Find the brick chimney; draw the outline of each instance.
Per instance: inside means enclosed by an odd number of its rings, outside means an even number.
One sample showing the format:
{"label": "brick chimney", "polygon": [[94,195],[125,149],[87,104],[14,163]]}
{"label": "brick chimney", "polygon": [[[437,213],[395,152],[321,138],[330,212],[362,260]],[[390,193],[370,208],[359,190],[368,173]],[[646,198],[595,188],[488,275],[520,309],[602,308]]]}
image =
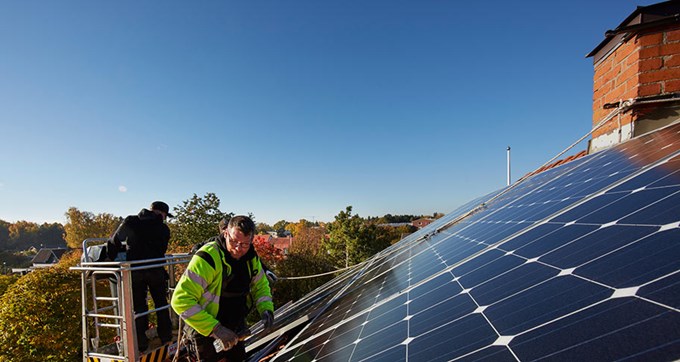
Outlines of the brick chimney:
{"label": "brick chimney", "polygon": [[674,122],[680,119],[680,1],[668,1],[648,6],[640,6],[615,29],[605,32],[605,40],[586,56],[593,57],[594,63],[593,128],[615,112],[613,117],[593,132],[589,147],[589,153],[595,152]]}

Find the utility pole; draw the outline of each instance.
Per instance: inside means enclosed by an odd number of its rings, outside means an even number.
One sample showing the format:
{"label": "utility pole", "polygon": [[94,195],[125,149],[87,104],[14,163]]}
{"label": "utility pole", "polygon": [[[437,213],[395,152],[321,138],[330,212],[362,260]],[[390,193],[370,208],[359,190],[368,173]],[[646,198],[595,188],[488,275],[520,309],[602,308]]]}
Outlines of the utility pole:
{"label": "utility pole", "polygon": [[507,146],[507,186],[510,186],[511,182],[511,147],[509,146]]}

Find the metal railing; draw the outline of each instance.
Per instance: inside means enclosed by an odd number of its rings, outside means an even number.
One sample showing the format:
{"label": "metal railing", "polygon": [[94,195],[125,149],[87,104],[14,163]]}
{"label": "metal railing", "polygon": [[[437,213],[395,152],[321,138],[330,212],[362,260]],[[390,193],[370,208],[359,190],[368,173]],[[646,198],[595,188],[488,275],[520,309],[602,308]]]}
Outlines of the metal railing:
{"label": "metal railing", "polygon": [[[172,254],[162,258],[133,261],[113,261],[99,262],[91,261],[88,254],[88,248],[99,245],[108,239],[94,238],[83,241],[83,259],[80,265],[69,269],[81,272],[82,335],[83,351],[83,361],[89,361],[96,357],[101,361],[138,361],[142,354],[138,351],[135,324],[136,319],[161,310],[169,309],[172,323],[174,329],[178,324],[178,317],[168,305],[137,314],[134,311],[132,295],[132,272],[142,270],[161,267],[165,268],[169,276],[169,298],[174,290],[177,278],[176,273],[176,266],[180,264],[187,264],[192,256],[188,254]],[[99,328],[110,328],[116,330],[116,338],[109,344],[101,344],[102,335]],[[107,293],[105,286],[107,282],[109,287]]]}

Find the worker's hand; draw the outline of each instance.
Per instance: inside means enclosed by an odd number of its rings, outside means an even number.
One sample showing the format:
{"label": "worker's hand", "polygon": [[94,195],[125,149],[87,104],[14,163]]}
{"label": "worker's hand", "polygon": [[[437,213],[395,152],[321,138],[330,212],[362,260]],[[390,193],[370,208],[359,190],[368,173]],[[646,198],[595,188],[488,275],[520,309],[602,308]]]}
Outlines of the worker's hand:
{"label": "worker's hand", "polygon": [[272,312],[267,310],[262,313],[262,321],[264,328],[265,331],[271,329],[273,325],[274,321],[274,316]]}
{"label": "worker's hand", "polygon": [[218,323],[211,333],[211,337],[221,340],[224,346],[224,350],[228,350],[235,346],[239,341],[239,339],[236,333]]}

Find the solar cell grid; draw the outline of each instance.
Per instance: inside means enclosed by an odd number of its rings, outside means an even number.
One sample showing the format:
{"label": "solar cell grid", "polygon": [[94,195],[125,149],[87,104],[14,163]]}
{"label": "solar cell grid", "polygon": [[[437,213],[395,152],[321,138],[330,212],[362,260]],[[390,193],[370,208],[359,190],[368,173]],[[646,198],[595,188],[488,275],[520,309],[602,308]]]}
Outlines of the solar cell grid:
{"label": "solar cell grid", "polygon": [[343,295],[273,360],[383,361],[514,360],[554,359],[567,360],[604,360],[627,359],[664,360],[680,358],[680,158],[675,154],[680,146],[680,126],[676,125],[566,165],[534,176],[523,185],[508,192],[458,223],[448,224],[457,217],[449,216],[421,232],[417,238],[399,242],[401,250],[393,249],[375,260]]}

